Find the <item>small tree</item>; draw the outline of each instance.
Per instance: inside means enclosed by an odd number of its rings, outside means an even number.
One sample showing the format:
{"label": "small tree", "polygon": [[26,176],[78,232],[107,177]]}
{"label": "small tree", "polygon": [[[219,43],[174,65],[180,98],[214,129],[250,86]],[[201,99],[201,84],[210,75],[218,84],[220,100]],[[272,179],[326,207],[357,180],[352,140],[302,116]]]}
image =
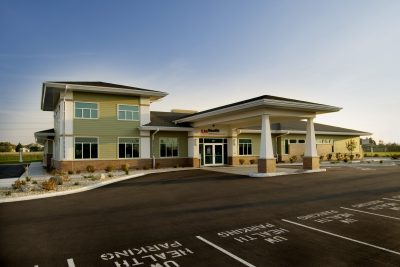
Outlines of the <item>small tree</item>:
{"label": "small tree", "polygon": [[353,156],[352,154],[353,152],[356,148],[357,146],[357,142],[353,139],[351,139],[351,140],[345,143],[346,147],[346,148],[350,153],[350,157],[352,160]]}
{"label": "small tree", "polygon": [[23,144],[19,143],[18,144],[16,147],[16,152],[20,152],[20,149],[24,147],[21,145]]}

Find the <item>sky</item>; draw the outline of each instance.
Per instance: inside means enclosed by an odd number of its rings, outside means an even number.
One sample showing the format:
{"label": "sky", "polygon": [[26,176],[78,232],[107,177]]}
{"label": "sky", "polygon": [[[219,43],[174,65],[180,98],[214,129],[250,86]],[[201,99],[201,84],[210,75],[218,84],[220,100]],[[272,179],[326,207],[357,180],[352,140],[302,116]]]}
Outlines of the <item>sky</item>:
{"label": "sky", "polygon": [[373,133],[373,139],[400,143],[400,1],[394,0],[319,0],[267,1],[208,0],[112,1],[90,0],[84,1],[38,0],[34,1],[0,0],[0,141],[26,144],[34,142],[34,132],[54,127],[52,112],[40,111],[41,86],[44,81],[103,81],[168,92],[168,96],[152,105],[151,110],[168,111],[174,108],[195,110],[199,111],[263,95],[274,95],[342,107],[341,111],[318,116],[316,122]]}

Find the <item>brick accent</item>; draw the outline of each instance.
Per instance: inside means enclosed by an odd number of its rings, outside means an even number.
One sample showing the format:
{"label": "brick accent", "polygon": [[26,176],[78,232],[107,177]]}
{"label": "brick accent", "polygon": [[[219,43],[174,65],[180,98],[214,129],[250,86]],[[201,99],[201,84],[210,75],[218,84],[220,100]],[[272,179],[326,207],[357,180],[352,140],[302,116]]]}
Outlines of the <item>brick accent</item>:
{"label": "brick accent", "polygon": [[[152,159],[120,159],[116,160],[89,160],[67,161],[53,161],[54,168],[60,171],[79,171],[86,171],[86,167],[91,164],[97,170],[104,170],[107,166],[111,166],[115,169],[121,169],[122,164],[129,164],[129,168],[134,169],[145,169],[143,168],[152,169]],[[156,167],[160,168],[173,167],[189,167],[193,166],[192,158],[157,158],[155,162],[156,162]]]}
{"label": "brick accent", "polygon": [[308,170],[316,170],[320,168],[320,164],[319,157],[304,157],[303,160],[303,169]]}
{"label": "brick accent", "polygon": [[258,159],[258,172],[261,173],[271,173],[276,172],[276,159]]}
{"label": "brick accent", "polygon": [[241,165],[240,163],[240,159],[243,159],[244,161],[243,165],[248,165],[252,164],[249,162],[252,160],[254,160],[254,164],[256,164],[258,160],[258,156],[237,156],[235,157],[228,157],[228,164],[231,165],[235,166],[236,165]]}

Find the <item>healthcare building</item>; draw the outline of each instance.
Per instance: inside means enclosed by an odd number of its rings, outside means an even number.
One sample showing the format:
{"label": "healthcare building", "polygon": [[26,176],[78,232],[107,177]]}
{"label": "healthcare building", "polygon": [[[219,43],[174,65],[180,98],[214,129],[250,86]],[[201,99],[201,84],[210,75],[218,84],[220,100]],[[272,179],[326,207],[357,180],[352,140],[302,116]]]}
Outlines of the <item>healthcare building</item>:
{"label": "healthcare building", "polygon": [[199,112],[180,110],[172,110],[168,112],[151,111],[151,104],[167,96],[166,92],[145,89],[123,85],[100,82],[44,82],[42,87],[41,110],[54,113],[54,128],[34,133],[36,140],[45,146],[43,165],[48,168],[53,168],[63,171],[85,170],[89,164],[97,169],[104,169],[108,166],[119,169],[122,164],[128,164],[132,168],[157,168],[183,166],[195,167],[229,165],[258,164],[258,173],[271,173],[276,172],[276,162],[302,161],[304,169],[317,170],[321,159],[335,158],[350,152],[346,148],[346,143],[353,141],[357,147],[350,153],[360,159],[363,155],[359,136],[371,135],[367,132],[314,123],[314,119],[319,115],[339,111],[339,107],[267,95],[257,97]]}

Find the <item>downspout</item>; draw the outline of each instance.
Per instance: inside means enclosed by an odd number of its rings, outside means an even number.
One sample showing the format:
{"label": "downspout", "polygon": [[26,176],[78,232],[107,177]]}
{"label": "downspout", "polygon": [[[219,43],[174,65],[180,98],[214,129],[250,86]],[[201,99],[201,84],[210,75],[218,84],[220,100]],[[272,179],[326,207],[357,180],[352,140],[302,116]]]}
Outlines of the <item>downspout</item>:
{"label": "downspout", "polygon": [[278,150],[278,138],[283,136],[291,134],[290,133],[290,131],[287,131],[287,132],[281,135],[275,137],[276,155],[277,156],[276,160],[278,161],[278,155],[279,157]]}
{"label": "downspout", "polygon": [[152,141],[151,148],[152,146],[152,168],[155,169],[155,164],[156,166],[155,161],[154,146],[154,138],[155,136],[159,131],[161,129],[157,128],[157,130],[153,133],[151,137]]}

